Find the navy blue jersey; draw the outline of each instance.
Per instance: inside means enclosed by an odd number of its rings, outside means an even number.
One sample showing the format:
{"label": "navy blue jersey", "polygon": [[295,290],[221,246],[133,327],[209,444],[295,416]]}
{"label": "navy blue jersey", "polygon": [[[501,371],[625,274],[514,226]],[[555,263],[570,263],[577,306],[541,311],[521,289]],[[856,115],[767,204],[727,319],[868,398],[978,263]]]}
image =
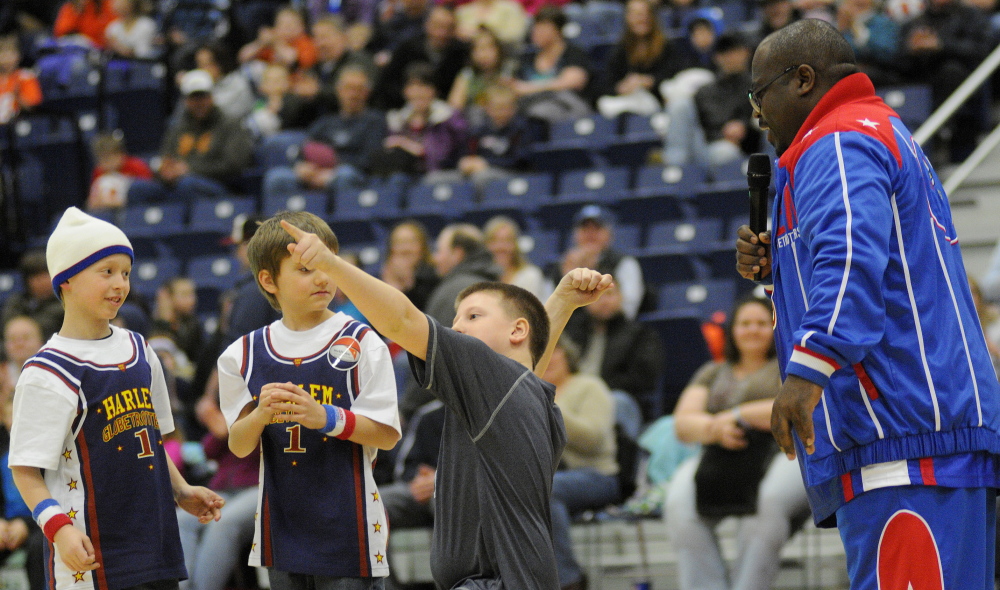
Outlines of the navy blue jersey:
{"label": "navy blue jersey", "polygon": [[[387,518],[371,473],[377,450],[275,418],[261,435],[262,471],[256,536],[249,563],[294,573],[340,577],[368,577],[389,575],[386,558]],[[248,334],[228,348],[220,360],[220,392],[224,411],[231,426],[246,403],[255,403],[264,384],[291,382],[301,387],[322,404],[337,406],[398,428],[395,387],[387,347],[369,327],[338,313],[305,336],[287,329],[280,321]]]}
{"label": "navy blue jersey", "polygon": [[97,341],[75,341],[57,336],[26,363],[18,385],[10,464],[42,467],[48,489],[78,529],[84,530],[93,543],[99,568],[91,572],[69,572],[50,543],[46,551],[48,587],[55,589],[92,587],[102,590],[113,590],[159,580],[186,578],[168,466],[160,429],[161,421],[169,432],[173,427],[159,363],[140,335],[116,328],[108,339]]}

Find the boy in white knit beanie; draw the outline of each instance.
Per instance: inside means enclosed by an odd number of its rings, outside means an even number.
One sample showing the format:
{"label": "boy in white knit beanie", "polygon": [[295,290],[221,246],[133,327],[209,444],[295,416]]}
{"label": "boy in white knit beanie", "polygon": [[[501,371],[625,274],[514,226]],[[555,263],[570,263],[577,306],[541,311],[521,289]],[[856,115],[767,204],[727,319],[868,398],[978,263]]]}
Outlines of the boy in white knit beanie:
{"label": "boy in white knit beanie", "polygon": [[207,522],[219,518],[223,499],[209,489],[188,485],[163,449],[161,436],[174,429],[163,371],[155,354],[140,335],[110,324],[128,295],[133,250],[124,232],[111,224],[72,208],[65,212],[48,241],[46,256],[53,287],[66,309],[62,327],[39,352],[25,363],[15,391],[9,462],[17,487],[55,552],[46,569],[47,586],[58,589],[127,588],[156,583],[158,589],[178,588],[178,580],[186,578],[174,503]]}

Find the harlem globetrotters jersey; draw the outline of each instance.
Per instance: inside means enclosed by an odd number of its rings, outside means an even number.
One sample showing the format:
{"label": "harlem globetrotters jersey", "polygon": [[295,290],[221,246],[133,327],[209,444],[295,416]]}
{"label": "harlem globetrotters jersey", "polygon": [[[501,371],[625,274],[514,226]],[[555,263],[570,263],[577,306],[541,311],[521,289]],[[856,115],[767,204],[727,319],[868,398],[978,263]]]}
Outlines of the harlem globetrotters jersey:
{"label": "harlem globetrotters jersey", "polygon": [[98,340],[75,340],[56,335],[26,363],[16,386],[9,465],[42,468],[47,489],[70,518],[74,526],[90,536],[100,568],[87,573],[68,570],[54,546],[46,542],[46,574],[48,589],[75,589],[115,590],[154,581],[186,578],[168,466],[161,434],[174,430],[166,386],[159,361],[140,335],[113,326],[111,336]]}
{"label": "harlem globetrotters jersey", "polygon": [[[261,472],[255,532],[249,563],[293,573],[339,577],[384,577],[389,573],[386,551],[389,524],[372,475],[377,449],[337,438],[275,417],[261,435]],[[395,383],[389,350],[373,330],[340,312],[309,331],[291,331],[279,320],[232,343],[218,360],[221,407],[230,428],[247,404],[256,402],[265,384],[293,382],[322,404],[338,406],[400,431]]]}

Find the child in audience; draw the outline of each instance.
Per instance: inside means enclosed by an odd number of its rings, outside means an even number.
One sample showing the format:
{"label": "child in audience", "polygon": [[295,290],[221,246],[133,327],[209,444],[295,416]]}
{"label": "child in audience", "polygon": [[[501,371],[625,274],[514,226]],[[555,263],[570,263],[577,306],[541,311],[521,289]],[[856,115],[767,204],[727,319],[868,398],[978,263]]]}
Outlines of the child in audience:
{"label": "child in audience", "polygon": [[120,209],[126,205],[128,189],[132,180],[137,178],[151,179],[153,175],[148,165],[140,158],[130,155],[126,152],[121,132],[98,134],[92,142],[91,147],[96,164],[92,175],[91,186],[86,207],[88,211],[104,209]]}
{"label": "child in audience", "polygon": [[[261,27],[257,39],[246,45],[239,52],[239,61],[244,64],[257,61],[267,64],[279,64],[296,73],[308,70],[317,62],[316,48],[306,31],[305,22],[300,12],[293,7],[288,6],[281,9],[276,13],[274,27]],[[259,80],[260,67],[253,77]]]}
{"label": "child in audience", "polygon": [[158,33],[157,26],[154,20],[144,14],[142,0],[113,0],[112,5],[118,18],[110,23],[105,30],[105,36],[107,40],[107,48],[119,56],[127,58],[151,58],[155,56],[155,45]]}
{"label": "child in audience", "polygon": [[22,110],[28,110],[38,105],[42,100],[42,92],[39,82],[31,70],[18,68],[21,60],[21,55],[17,37],[11,34],[10,36],[0,37],[0,125],[8,123]]}
{"label": "child in audience", "polygon": [[259,137],[268,137],[282,130],[290,128],[301,128],[307,126],[312,118],[306,103],[302,98],[291,92],[291,77],[287,67],[277,64],[271,64],[264,69],[259,86],[260,95],[248,120],[250,128]]}

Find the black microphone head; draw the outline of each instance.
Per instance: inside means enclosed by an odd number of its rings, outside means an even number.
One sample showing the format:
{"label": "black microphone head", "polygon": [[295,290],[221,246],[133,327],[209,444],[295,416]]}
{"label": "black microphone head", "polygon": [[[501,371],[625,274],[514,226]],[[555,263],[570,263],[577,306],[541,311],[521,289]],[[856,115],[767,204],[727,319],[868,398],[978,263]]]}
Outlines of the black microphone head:
{"label": "black microphone head", "polygon": [[767,154],[761,153],[750,154],[747,171],[748,183],[751,188],[766,188],[770,185],[771,175],[771,158]]}

